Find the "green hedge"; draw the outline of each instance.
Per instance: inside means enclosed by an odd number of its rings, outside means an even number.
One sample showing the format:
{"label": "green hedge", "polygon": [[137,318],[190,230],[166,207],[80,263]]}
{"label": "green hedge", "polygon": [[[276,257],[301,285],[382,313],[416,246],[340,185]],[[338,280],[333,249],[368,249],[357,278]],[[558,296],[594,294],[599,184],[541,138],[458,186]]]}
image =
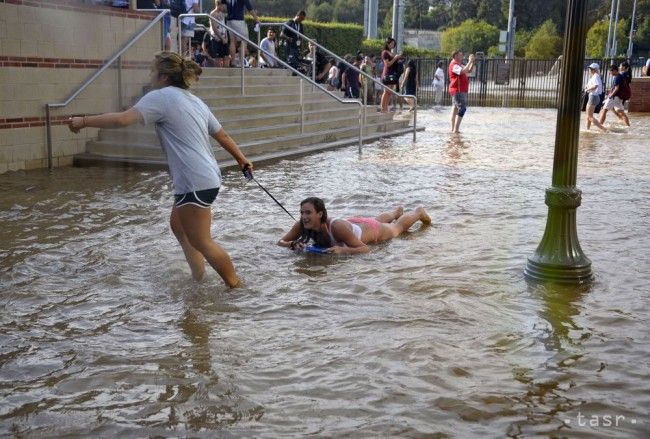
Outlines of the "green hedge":
{"label": "green hedge", "polygon": [[[329,50],[342,57],[346,54],[355,54],[360,50],[364,53],[375,55],[379,55],[383,49],[384,41],[379,39],[371,40],[364,39],[363,26],[346,23],[325,23],[305,20],[303,24],[306,36],[316,40]],[[437,57],[438,53],[433,50],[415,48],[405,44],[403,53],[411,57]],[[262,23],[285,23],[289,18],[264,16],[259,18]],[[251,40],[256,42],[257,36],[254,30],[255,23],[251,16],[246,16],[246,22],[248,26]],[[196,21],[207,26],[209,20],[201,18]],[[261,38],[265,36],[268,27],[262,25]],[[279,25],[275,30],[278,35],[283,27]]]}
{"label": "green hedge", "polygon": [[[436,51],[431,49],[417,48],[404,44],[402,53],[412,58],[436,58],[440,55]],[[380,55],[385,43],[385,40],[375,39],[367,39],[362,41],[361,49],[365,54]]]}
{"label": "green hedge", "polygon": [[[361,44],[363,40],[363,27],[355,24],[339,23],[324,23],[305,20],[303,24],[305,35],[318,41],[318,43],[340,56],[349,53],[355,54],[361,48]],[[289,19],[278,17],[259,17],[262,23],[284,23]],[[255,23],[251,16],[247,16],[246,21],[249,28],[249,33],[252,41],[256,41],[257,35],[253,30]],[[262,25],[261,34],[262,39],[265,35],[268,27]],[[283,26],[278,26],[275,33],[279,34]]]}

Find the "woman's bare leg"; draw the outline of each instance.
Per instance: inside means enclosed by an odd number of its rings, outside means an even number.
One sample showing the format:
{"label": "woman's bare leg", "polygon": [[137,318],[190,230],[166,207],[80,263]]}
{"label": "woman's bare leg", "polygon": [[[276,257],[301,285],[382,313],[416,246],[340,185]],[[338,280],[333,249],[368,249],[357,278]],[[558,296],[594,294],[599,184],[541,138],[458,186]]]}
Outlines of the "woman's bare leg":
{"label": "woman's bare leg", "polygon": [[[381,112],[385,113],[389,111],[388,108],[389,104],[390,104],[393,93],[392,93],[386,89],[384,89],[381,99],[380,105],[381,107]],[[394,90],[395,89],[395,85],[391,85],[387,86],[390,90]]]}
{"label": "woman's bare leg", "polygon": [[203,277],[205,273],[205,259],[202,254],[191,245],[183,229],[176,207],[173,207],[170,219],[170,223],[171,229],[181,246],[192,273],[192,277],[199,282]]}
{"label": "woman's bare leg", "polygon": [[587,129],[590,129],[590,127],[592,123],[598,128],[603,131],[607,131],[606,130],[602,124],[594,117],[594,114],[595,106],[589,105],[588,104],[586,108],[587,118]]}
{"label": "woman's bare leg", "polygon": [[[212,213],[210,209],[202,208],[191,205],[186,205],[179,208],[174,208],[185,236],[192,248],[199,252],[218,273],[229,287],[236,287],[240,282],[228,253],[218,244],[213,240],[210,234],[210,229]],[[188,260],[194,274],[194,268],[192,264],[196,259]]]}
{"label": "woman's bare leg", "polygon": [[423,207],[418,207],[413,212],[401,215],[395,223],[387,224],[382,222],[379,232],[377,242],[381,242],[389,240],[403,233],[410,228],[413,224],[419,220],[424,224],[427,225],[431,223],[431,219]]}
{"label": "woman's bare leg", "polygon": [[386,212],[382,213],[375,217],[376,220],[382,223],[390,223],[396,220],[400,217],[402,216],[404,211],[403,206],[398,206],[394,211],[390,212]]}

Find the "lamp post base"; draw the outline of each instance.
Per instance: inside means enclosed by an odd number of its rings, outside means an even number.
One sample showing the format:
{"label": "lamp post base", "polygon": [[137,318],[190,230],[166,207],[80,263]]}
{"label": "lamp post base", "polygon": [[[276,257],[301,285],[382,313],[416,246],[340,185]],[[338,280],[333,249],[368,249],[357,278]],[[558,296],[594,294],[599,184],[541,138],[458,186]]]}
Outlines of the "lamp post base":
{"label": "lamp post base", "polygon": [[581,191],[574,187],[552,187],[547,189],[545,202],[549,207],[545,232],[539,245],[534,255],[528,258],[528,262],[524,272],[526,278],[542,282],[571,283],[585,283],[592,279],[591,262],[584,254],[580,246],[576,226],[576,210],[581,203]]}
{"label": "lamp post base", "polygon": [[528,262],[524,271],[525,279],[538,282],[548,282],[566,284],[581,284],[590,282],[592,278],[591,262],[585,257],[583,263],[579,265],[562,266],[562,265],[549,264],[539,261],[537,255],[528,258]]}

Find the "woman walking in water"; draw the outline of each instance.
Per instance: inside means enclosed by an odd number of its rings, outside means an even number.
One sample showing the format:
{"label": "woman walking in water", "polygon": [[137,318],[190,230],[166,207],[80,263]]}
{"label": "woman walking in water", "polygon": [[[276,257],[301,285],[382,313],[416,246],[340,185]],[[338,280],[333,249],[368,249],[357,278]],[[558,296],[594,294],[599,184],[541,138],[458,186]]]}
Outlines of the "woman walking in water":
{"label": "woman walking in water", "polygon": [[590,77],[584,91],[588,94],[588,101],[585,109],[586,117],[586,127],[588,131],[593,123],[598,128],[603,131],[606,131],[602,124],[594,117],[594,112],[600,101],[603,90],[603,86],[599,71],[599,66],[597,63],[593,63],[588,66]]}
{"label": "woman walking in water", "polygon": [[69,128],[74,134],[85,127],[104,128],[124,127],[138,123],[155,126],[162,147],[167,157],[175,199],[170,218],[171,229],[181,245],[194,279],[201,280],[205,273],[205,260],[215,269],[229,287],[236,287],[240,282],[228,253],[211,237],[211,206],[218,194],[221,183],[221,174],[210,143],[210,137],[214,138],[238,163],[241,169],[252,166],[234,141],[225,131],[205,103],[187,90],[196,81],[203,71],[199,65],[172,52],[160,52],[155,57],[151,71],[151,83],[154,89],[143,97],[131,108],[126,111],[79,117],[71,117],[68,122]]}
{"label": "woman walking in water", "polygon": [[413,224],[419,220],[425,225],[431,224],[431,220],[423,207],[416,208],[412,213],[405,214],[401,206],[390,212],[382,213],[375,217],[355,217],[344,219],[329,219],[323,199],[315,197],[309,197],[300,203],[300,220],[278,241],[278,245],[298,251],[303,251],[311,240],[318,247],[327,249],[325,253],[338,254],[352,254],[369,252],[368,244],[376,244],[390,240],[408,230]]}

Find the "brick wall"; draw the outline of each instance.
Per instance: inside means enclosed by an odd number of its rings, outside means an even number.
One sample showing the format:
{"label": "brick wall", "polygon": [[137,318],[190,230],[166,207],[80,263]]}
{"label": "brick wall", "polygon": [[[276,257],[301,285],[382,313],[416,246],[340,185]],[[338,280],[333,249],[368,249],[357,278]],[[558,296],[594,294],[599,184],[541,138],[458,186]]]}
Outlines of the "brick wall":
{"label": "brick wall", "polygon": [[628,105],[629,112],[650,112],[650,77],[641,77],[637,78],[634,78],[631,83],[631,88],[632,96]]}
{"label": "brick wall", "polygon": [[[108,59],[139,30],[152,20],[156,14],[93,4],[83,0],[0,0],[0,107],[0,173],[13,170],[47,167],[47,153],[45,104],[63,102]],[[86,141],[96,135],[97,130],[85,130],[77,136],[69,132],[65,124],[69,116],[75,114],[91,114],[118,110],[117,70],[112,68],[100,75],[95,82],[66,107],[52,110],[52,138],[54,166],[71,165],[73,155],[85,150]],[[143,39],[126,52],[122,62],[122,97],[124,105],[132,104],[134,97],[141,94],[142,86],[148,82],[150,64],[154,53],[160,50],[161,27],[155,25]]]}

